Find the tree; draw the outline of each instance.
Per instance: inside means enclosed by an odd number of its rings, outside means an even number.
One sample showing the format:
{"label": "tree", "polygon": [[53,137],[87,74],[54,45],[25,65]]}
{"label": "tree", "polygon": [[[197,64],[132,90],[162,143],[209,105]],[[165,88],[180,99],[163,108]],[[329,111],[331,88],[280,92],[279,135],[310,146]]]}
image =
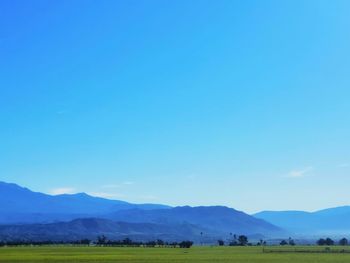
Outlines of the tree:
{"label": "tree", "polygon": [[123,245],[129,246],[133,244],[133,242],[130,238],[126,238],[122,241]]}
{"label": "tree", "polygon": [[241,246],[246,246],[248,242],[248,240],[247,236],[243,235],[240,235],[238,238],[238,244]]}
{"label": "tree", "polygon": [[157,241],[157,245],[160,246],[164,246],[165,244],[165,242],[163,240],[159,239]]}
{"label": "tree", "polygon": [[173,242],[169,244],[171,247],[175,248],[179,245],[178,244],[177,242]]}
{"label": "tree", "polygon": [[238,244],[237,235],[235,234],[230,233],[231,239],[230,243],[229,241],[229,246],[236,246],[240,244]]}
{"label": "tree", "polygon": [[103,235],[99,236],[98,235],[97,242],[98,245],[103,245],[107,243],[107,237]]}
{"label": "tree", "polygon": [[294,240],[290,237],[289,236],[288,243],[290,246],[295,246],[295,244]]}
{"label": "tree", "polygon": [[348,240],[345,238],[343,238],[339,240],[339,245],[343,246],[347,246],[348,244]]}
{"label": "tree", "polygon": [[217,241],[219,246],[224,246],[224,241],[223,240],[219,240]]}
{"label": "tree", "polygon": [[237,243],[237,235],[235,233],[233,236],[233,241],[236,241]]}
{"label": "tree", "polygon": [[321,238],[317,241],[317,245],[322,246],[326,245],[326,240],[322,238]]}
{"label": "tree", "polygon": [[257,245],[264,246],[266,245],[266,241],[265,241],[262,239],[260,239],[258,243],[257,244]]}
{"label": "tree", "polygon": [[179,243],[179,247],[182,248],[190,248],[193,244],[193,242],[191,241],[183,241]]}
{"label": "tree", "polygon": [[146,244],[147,247],[155,247],[156,246],[156,242],[154,241],[148,241]]}
{"label": "tree", "polygon": [[330,238],[326,238],[325,243],[326,245],[330,246],[334,245],[334,241]]}
{"label": "tree", "polygon": [[280,243],[281,246],[284,246],[288,244],[286,240],[282,240]]}
{"label": "tree", "polygon": [[92,242],[88,239],[82,239],[81,241],[80,239],[80,244],[87,245],[88,245]]}

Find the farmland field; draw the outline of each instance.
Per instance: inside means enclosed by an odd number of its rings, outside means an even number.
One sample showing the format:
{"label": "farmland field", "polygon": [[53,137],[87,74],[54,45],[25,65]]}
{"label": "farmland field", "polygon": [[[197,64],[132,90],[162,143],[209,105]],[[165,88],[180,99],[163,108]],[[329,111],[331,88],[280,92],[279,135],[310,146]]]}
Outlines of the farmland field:
{"label": "farmland field", "polygon": [[[87,247],[49,246],[47,247],[6,247],[0,248],[0,262],[26,262],[30,263],[39,262],[96,262],[129,262],[152,263],[156,262],[185,263],[209,262],[222,263],[228,262],[241,263],[253,263],[257,262],[266,263],[296,263],[325,263],[350,262],[350,253],[297,253],[293,252],[273,253],[262,253],[262,249],[258,247],[194,247],[189,249],[171,248],[126,248],[104,247]],[[309,249],[317,251],[317,247],[307,247]]]}

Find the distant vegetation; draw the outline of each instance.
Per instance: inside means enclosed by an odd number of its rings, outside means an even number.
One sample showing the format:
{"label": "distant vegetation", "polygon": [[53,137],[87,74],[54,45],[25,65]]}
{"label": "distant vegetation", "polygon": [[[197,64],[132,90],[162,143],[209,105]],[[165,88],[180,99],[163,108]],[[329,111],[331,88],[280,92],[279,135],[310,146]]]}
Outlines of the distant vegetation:
{"label": "distant vegetation", "polygon": [[[241,246],[252,245],[252,244],[248,242],[248,237],[244,235],[240,235],[237,237],[236,233],[234,236],[233,234],[233,239],[228,242],[228,245],[231,246]],[[225,244],[226,243],[222,240],[218,240],[218,245],[220,246],[224,246]]]}
{"label": "distant vegetation", "polygon": [[[58,245],[89,246],[112,247],[156,247],[189,248],[195,243],[192,241],[186,240],[179,242],[171,242],[160,239],[148,241],[134,241],[130,238],[126,238],[122,240],[110,240],[104,235],[100,235],[94,240],[84,239],[73,241],[68,241],[64,240],[60,241],[46,240],[48,241],[22,240],[18,240],[0,241],[0,247],[9,246],[37,246]],[[249,242],[248,237],[244,235],[239,235],[233,234],[231,240],[225,241],[221,239],[217,240],[217,246],[250,246],[277,247],[283,247],[287,246],[292,247],[296,246],[296,242],[290,237],[288,239],[284,239],[279,242],[279,246],[275,244],[269,244],[262,239],[255,243]],[[338,241],[335,241],[328,237],[326,238],[321,238],[316,241],[316,246],[338,246],[345,247],[349,245],[349,239],[343,238]],[[276,250],[276,252],[283,251],[285,250]],[[270,251],[274,252],[275,250]]]}
{"label": "distant vegetation", "polygon": [[159,239],[155,241],[142,242],[136,241],[132,241],[131,239],[127,238],[123,240],[108,240],[106,236],[99,236],[96,241],[92,241],[88,239],[84,239],[75,241],[39,241],[41,242],[35,241],[16,241],[0,242],[0,247],[11,246],[37,246],[60,245],[69,245],[88,246],[111,247],[158,247],[179,248],[191,248],[194,242],[186,240],[179,242],[166,242]]}
{"label": "distant vegetation", "polygon": [[294,246],[296,245],[294,240],[293,239],[289,237],[288,241],[284,240],[283,239],[280,243],[281,246],[283,246],[287,245]]}
{"label": "distant vegetation", "polygon": [[[328,237],[326,239],[322,238],[317,241],[317,245],[322,246],[332,246],[336,244],[336,242],[335,241]],[[343,238],[339,240],[337,244],[341,246],[347,246],[348,244],[348,240],[345,238]]]}

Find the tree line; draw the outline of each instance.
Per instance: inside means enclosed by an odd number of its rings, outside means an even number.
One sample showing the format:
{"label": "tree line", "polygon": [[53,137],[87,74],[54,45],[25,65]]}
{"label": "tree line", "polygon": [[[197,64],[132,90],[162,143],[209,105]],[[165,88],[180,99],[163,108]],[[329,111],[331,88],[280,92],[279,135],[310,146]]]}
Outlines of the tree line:
{"label": "tree line", "polygon": [[184,248],[188,248],[192,247],[193,243],[192,241],[187,240],[179,242],[167,242],[160,239],[158,239],[154,241],[140,242],[142,241],[134,241],[129,238],[122,240],[112,241],[114,240],[108,240],[106,236],[102,235],[97,238],[96,246],[135,246],[156,247],[172,247],[177,248],[175,247]]}
{"label": "tree line", "polygon": [[[226,246],[224,245],[233,246],[252,246],[254,245],[259,246],[263,246],[267,245],[267,242],[265,240],[261,239],[256,243],[254,244],[250,242],[249,241],[247,236],[243,235],[238,235],[240,236],[230,234],[230,236],[232,236],[233,237],[226,242],[223,240],[221,239],[216,241],[219,246]],[[294,246],[295,244],[294,240],[291,238],[289,238],[288,241],[284,240],[281,241],[280,245],[290,245]]]}
{"label": "tree line", "polygon": [[[217,241],[218,246],[226,246],[224,245],[233,246],[252,246],[253,244],[249,242],[248,237],[244,235],[236,236],[238,235],[233,235],[233,238],[225,242],[225,241],[221,239],[217,240]],[[323,246],[332,246],[334,245],[345,246],[349,245],[349,240],[345,238],[343,238],[338,241],[337,242],[328,237],[326,238],[320,238],[320,239],[316,241],[316,245]],[[288,239],[284,239],[280,241],[279,245],[282,246],[295,246],[296,242],[290,237]],[[259,246],[263,246],[267,245],[267,242],[261,239],[260,241],[259,241],[254,245]]]}
{"label": "tree line", "polygon": [[129,247],[161,247],[184,248],[188,248],[192,247],[193,243],[192,241],[186,240],[179,242],[167,242],[160,239],[153,241],[142,242],[140,241],[134,241],[128,238],[121,240],[109,240],[106,236],[102,235],[97,237],[97,240],[93,241],[88,239],[77,240],[73,241],[50,241],[52,240],[42,241],[21,240],[13,241],[0,241],[0,247],[11,246],[34,246],[57,245],[79,245],[92,246],[111,247],[115,246],[116,247],[120,246]]}
{"label": "tree line", "polygon": [[[230,246],[244,246],[251,245],[253,244],[249,243],[248,237],[244,235],[241,235],[237,236],[236,234],[232,236],[234,237],[226,243],[227,244]],[[217,242],[219,246],[224,246],[225,244],[225,241],[223,240],[218,240]]]}
{"label": "tree line", "polygon": [[[186,240],[179,242],[169,242],[158,239],[157,240],[144,242],[140,241],[134,241],[129,238],[126,238],[122,240],[109,240],[106,236],[102,235],[95,240],[84,239],[72,241],[53,241],[49,240],[45,241],[20,240],[14,241],[0,241],[0,247],[9,246],[33,246],[56,245],[74,245],[97,246],[106,246],[115,247],[119,246],[130,247],[161,247],[184,248],[189,248],[193,246],[193,241]],[[225,242],[224,240],[217,240],[217,244],[220,246],[252,246],[253,244],[249,241],[247,236],[243,235],[233,235],[232,238]],[[349,240],[345,238],[335,241],[328,237],[326,238],[321,238],[315,242],[320,246],[332,246],[336,245],[345,246],[349,245]],[[280,241],[279,245],[284,246],[295,246],[296,242],[290,237],[288,239]],[[255,245],[259,246],[263,246],[267,245],[267,242],[261,239]]]}
{"label": "tree line", "polygon": [[326,238],[320,238],[317,242],[316,241],[317,245],[322,246],[332,246],[337,244],[341,246],[347,246],[349,243],[348,239],[344,238],[341,239],[337,242],[336,242],[330,238],[328,237]]}

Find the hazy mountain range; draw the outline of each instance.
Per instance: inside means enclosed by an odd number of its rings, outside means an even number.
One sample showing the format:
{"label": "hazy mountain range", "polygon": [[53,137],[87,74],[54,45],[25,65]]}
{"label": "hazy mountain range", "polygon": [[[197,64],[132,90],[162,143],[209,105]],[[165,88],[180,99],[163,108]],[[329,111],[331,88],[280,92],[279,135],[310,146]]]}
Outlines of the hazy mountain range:
{"label": "hazy mountain range", "polygon": [[84,193],[68,195],[68,194],[54,196],[35,192],[17,185],[0,182],[0,240],[22,239],[31,240],[73,240],[86,238],[93,239],[102,234],[111,239],[122,239],[126,237],[144,241],[160,238],[168,241],[190,239],[198,242],[201,241],[214,242],[218,239],[227,239],[233,234],[244,234],[255,239],[292,236],[315,237],[321,235],[345,235],[350,232],[350,207],[346,206],[318,211],[313,213],[300,211],[265,211],[252,215],[230,208],[222,206],[190,207],[188,206],[174,207],[158,204],[134,204],[117,200],[112,200],[90,196]]}
{"label": "hazy mountain range", "polygon": [[281,229],[267,222],[231,208],[221,206],[203,207],[172,207],[156,204],[133,204],[122,201],[117,201],[94,197],[85,194],[61,195],[54,196],[41,193],[36,193],[15,184],[0,183],[0,238],[5,239],[63,239],[90,238],[95,237],[99,234],[104,234],[111,238],[118,238],[131,237],[144,240],[148,240],[156,237],[168,240],[188,239],[199,240],[199,236],[203,239],[213,240],[229,237],[230,233],[243,234],[258,237],[269,235],[276,235],[282,232]]}
{"label": "hazy mountain range", "polygon": [[253,215],[256,217],[265,220],[299,236],[307,236],[305,237],[326,235],[337,236],[350,235],[350,206],[339,207],[326,209],[314,212],[294,211],[263,211]]}
{"label": "hazy mountain range", "polygon": [[11,184],[0,182],[0,224],[11,223],[39,223],[73,219],[81,217],[93,217],[125,209],[130,209],[134,208],[143,209],[164,209],[169,208],[169,206],[153,204],[132,204],[124,201],[112,200],[90,196],[84,193],[74,194],[70,195],[66,194],[54,196],[36,192],[33,192],[26,188],[21,187],[15,184]]}

